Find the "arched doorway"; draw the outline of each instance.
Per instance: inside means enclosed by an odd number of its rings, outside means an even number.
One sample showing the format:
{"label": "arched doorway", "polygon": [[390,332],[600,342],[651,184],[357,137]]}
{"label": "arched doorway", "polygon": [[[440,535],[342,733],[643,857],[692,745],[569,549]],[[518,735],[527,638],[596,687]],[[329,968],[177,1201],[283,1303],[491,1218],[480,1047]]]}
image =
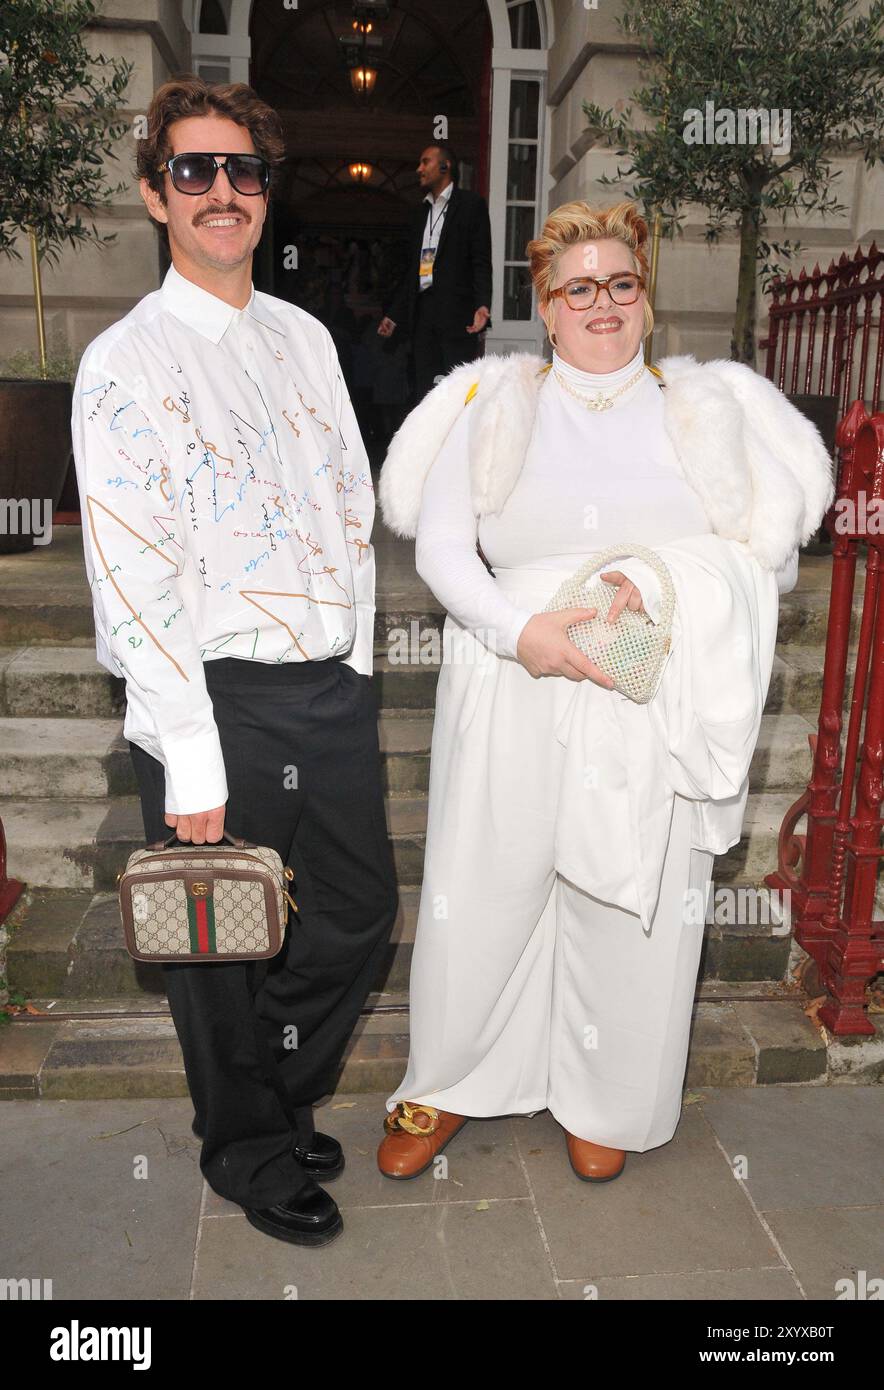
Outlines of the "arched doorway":
{"label": "arched doorway", "polygon": [[[413,170],[421,149],[438,135],[437,117],[446,118],[448,138],[462,160],[462,182],[489,198],[494,261],[493,329],[487,334],[486,351],[541,350],[545,335],[534,310],[523,250],[546,210],[549,186],[546,90],[547,52],[553,37],[549,0],[445,0],[391,0],[372,27],[381,46],[367,52],[379,75],[370,99],[357,98],[351,87],[342,40],[352,32],[354,5],[345,0],[184,0],[192,30],[193,68],[211,81],[248,80],[280,113],[286,132],[288,159],[272,227],[256,267],[256,284],[317,312],[317,297],[339,285],[356,316],[377,312],[389,281],[395,277],[405,225],[420,196]],[[348,166],[359,161],[372,167],[367,183],[352,180]]]}

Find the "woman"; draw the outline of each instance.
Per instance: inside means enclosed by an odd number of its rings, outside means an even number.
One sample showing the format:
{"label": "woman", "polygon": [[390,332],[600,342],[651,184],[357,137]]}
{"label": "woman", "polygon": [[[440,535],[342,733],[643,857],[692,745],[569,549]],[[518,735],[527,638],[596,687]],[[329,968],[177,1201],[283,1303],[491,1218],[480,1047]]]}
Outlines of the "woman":
{"label": "woman", "polygon": [[[713,856],[739,840],[748,787],[748,773],[771,673],[780,593],[796,583],[798,546],[815,531],[833,496],[831,464],[817,431],[767,382],[739,364],[667,358],[658,373],[644,368],[642,342],[654,323],[646,295],[646,224],[630,202],[600,211],[575,201],[555,210],[528,249],[534,286],[553,348],[552,369],[528,354],[486,359],[452,371],[409,416],[392,443],[379,486],[385,521],[401,535],[416,535],[416,569],[448,610],[433,735],[426,858],[411,978],[411,1050],[406,1077],[390,1099],[378,1164],[389,1178],[409,1178],[425,1170],[468,1117],[550,1111],[563,1127],[572,1168],[580,1179],[606,1182],[622,1173],[626,1154],[666,1144],[677,1127]],[[596,610],[542,611],[556,590],[592,553],[624,540],[651,546],[670,569],[677,601],[670,652],[651,702],[633,704],[570,640],[566,628]],[[603,575],[616,589],[611,621],[627,606],[659,620],[661,591],[655,570],[628,557]]]}

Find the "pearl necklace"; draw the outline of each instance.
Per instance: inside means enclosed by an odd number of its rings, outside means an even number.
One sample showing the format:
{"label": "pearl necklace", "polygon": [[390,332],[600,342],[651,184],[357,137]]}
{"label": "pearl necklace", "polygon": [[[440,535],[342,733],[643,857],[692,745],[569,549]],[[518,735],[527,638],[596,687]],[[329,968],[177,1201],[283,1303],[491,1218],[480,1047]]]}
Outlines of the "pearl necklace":
{"label": "pearl necklace", "polygon": [[599,392],[594,396],[590,397],[576,389],[558,369],[554,369],[554,374],[561,386],[583,404],[587,409],[598,411],[609,409],[615,400],[638,382],[645,372],[645,366],[643,362],[638,370],[620,387],[609,395],[605,395]]}

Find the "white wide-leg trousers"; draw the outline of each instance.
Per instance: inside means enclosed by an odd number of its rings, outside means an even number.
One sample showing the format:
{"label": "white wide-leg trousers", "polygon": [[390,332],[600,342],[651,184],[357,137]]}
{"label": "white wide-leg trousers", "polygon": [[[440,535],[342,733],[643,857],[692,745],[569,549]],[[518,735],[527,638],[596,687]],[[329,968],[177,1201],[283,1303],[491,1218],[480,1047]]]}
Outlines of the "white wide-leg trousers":
{"label": "white wide-leg trousers", "polygon": [[[562,677],[533,678],[518,662],[496,658],[449,617],[445,626],[457,659],[443,663],[439,678],[432,749],[427,846],[411,976],[411,1046],[407,1073],[386,1108],[405,1098],[473,1118],[548,1110],[573,1135],[610,1147],[642,1152],[671,1140],[679,1121],[694,994],[704,929],[697,902],[708,900],[713,855],[690,847],[691,802],[676,795],[659,902],[649,933],[637,915],[593,897],[556,872],[554,842],[561,758],[568,755],[553,733],[578,685]],[[692,910],[684,904],[687,889],[694,889]],[[611,697],[595,686],[590,699]]]}

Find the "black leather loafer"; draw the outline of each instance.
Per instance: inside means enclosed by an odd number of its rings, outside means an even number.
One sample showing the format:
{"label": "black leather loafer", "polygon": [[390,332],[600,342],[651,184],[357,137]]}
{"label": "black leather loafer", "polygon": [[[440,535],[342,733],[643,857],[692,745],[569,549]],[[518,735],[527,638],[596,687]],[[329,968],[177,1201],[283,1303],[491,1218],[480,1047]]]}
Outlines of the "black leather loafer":
{"label": "black leather loafer", "polygon": [[267,1208],[258,1209],[242,1207],[246,1218],[253,1227],[272,1237],[290,1243],[314,1247],[329,1243],[343,1231],[343,1221],[335,1201],[311,1178],[291,1199]]}
{"label": "black leather loafer", "polygon": [[[298,1146],[293,1147],[293,1155],[303,1168],[317,1179],[324,1182],[332,1180],[337,1177],[344,1171],[345,1161],[341,1145],[336,1139],[316,1131],[312,1142],[306,1149]],[[202,1140],[204,1136],[194,1119],[192,1126],[193,1133]]]}
{"label": "black leather loafer", "polygon": [[312,1141],[305,1149],[295,1145],[293,1155],[300,1165],[321,1183],[334,1179],[344,1171],[345,1161],[341,1145],[336,1139],[316,1131]]}

